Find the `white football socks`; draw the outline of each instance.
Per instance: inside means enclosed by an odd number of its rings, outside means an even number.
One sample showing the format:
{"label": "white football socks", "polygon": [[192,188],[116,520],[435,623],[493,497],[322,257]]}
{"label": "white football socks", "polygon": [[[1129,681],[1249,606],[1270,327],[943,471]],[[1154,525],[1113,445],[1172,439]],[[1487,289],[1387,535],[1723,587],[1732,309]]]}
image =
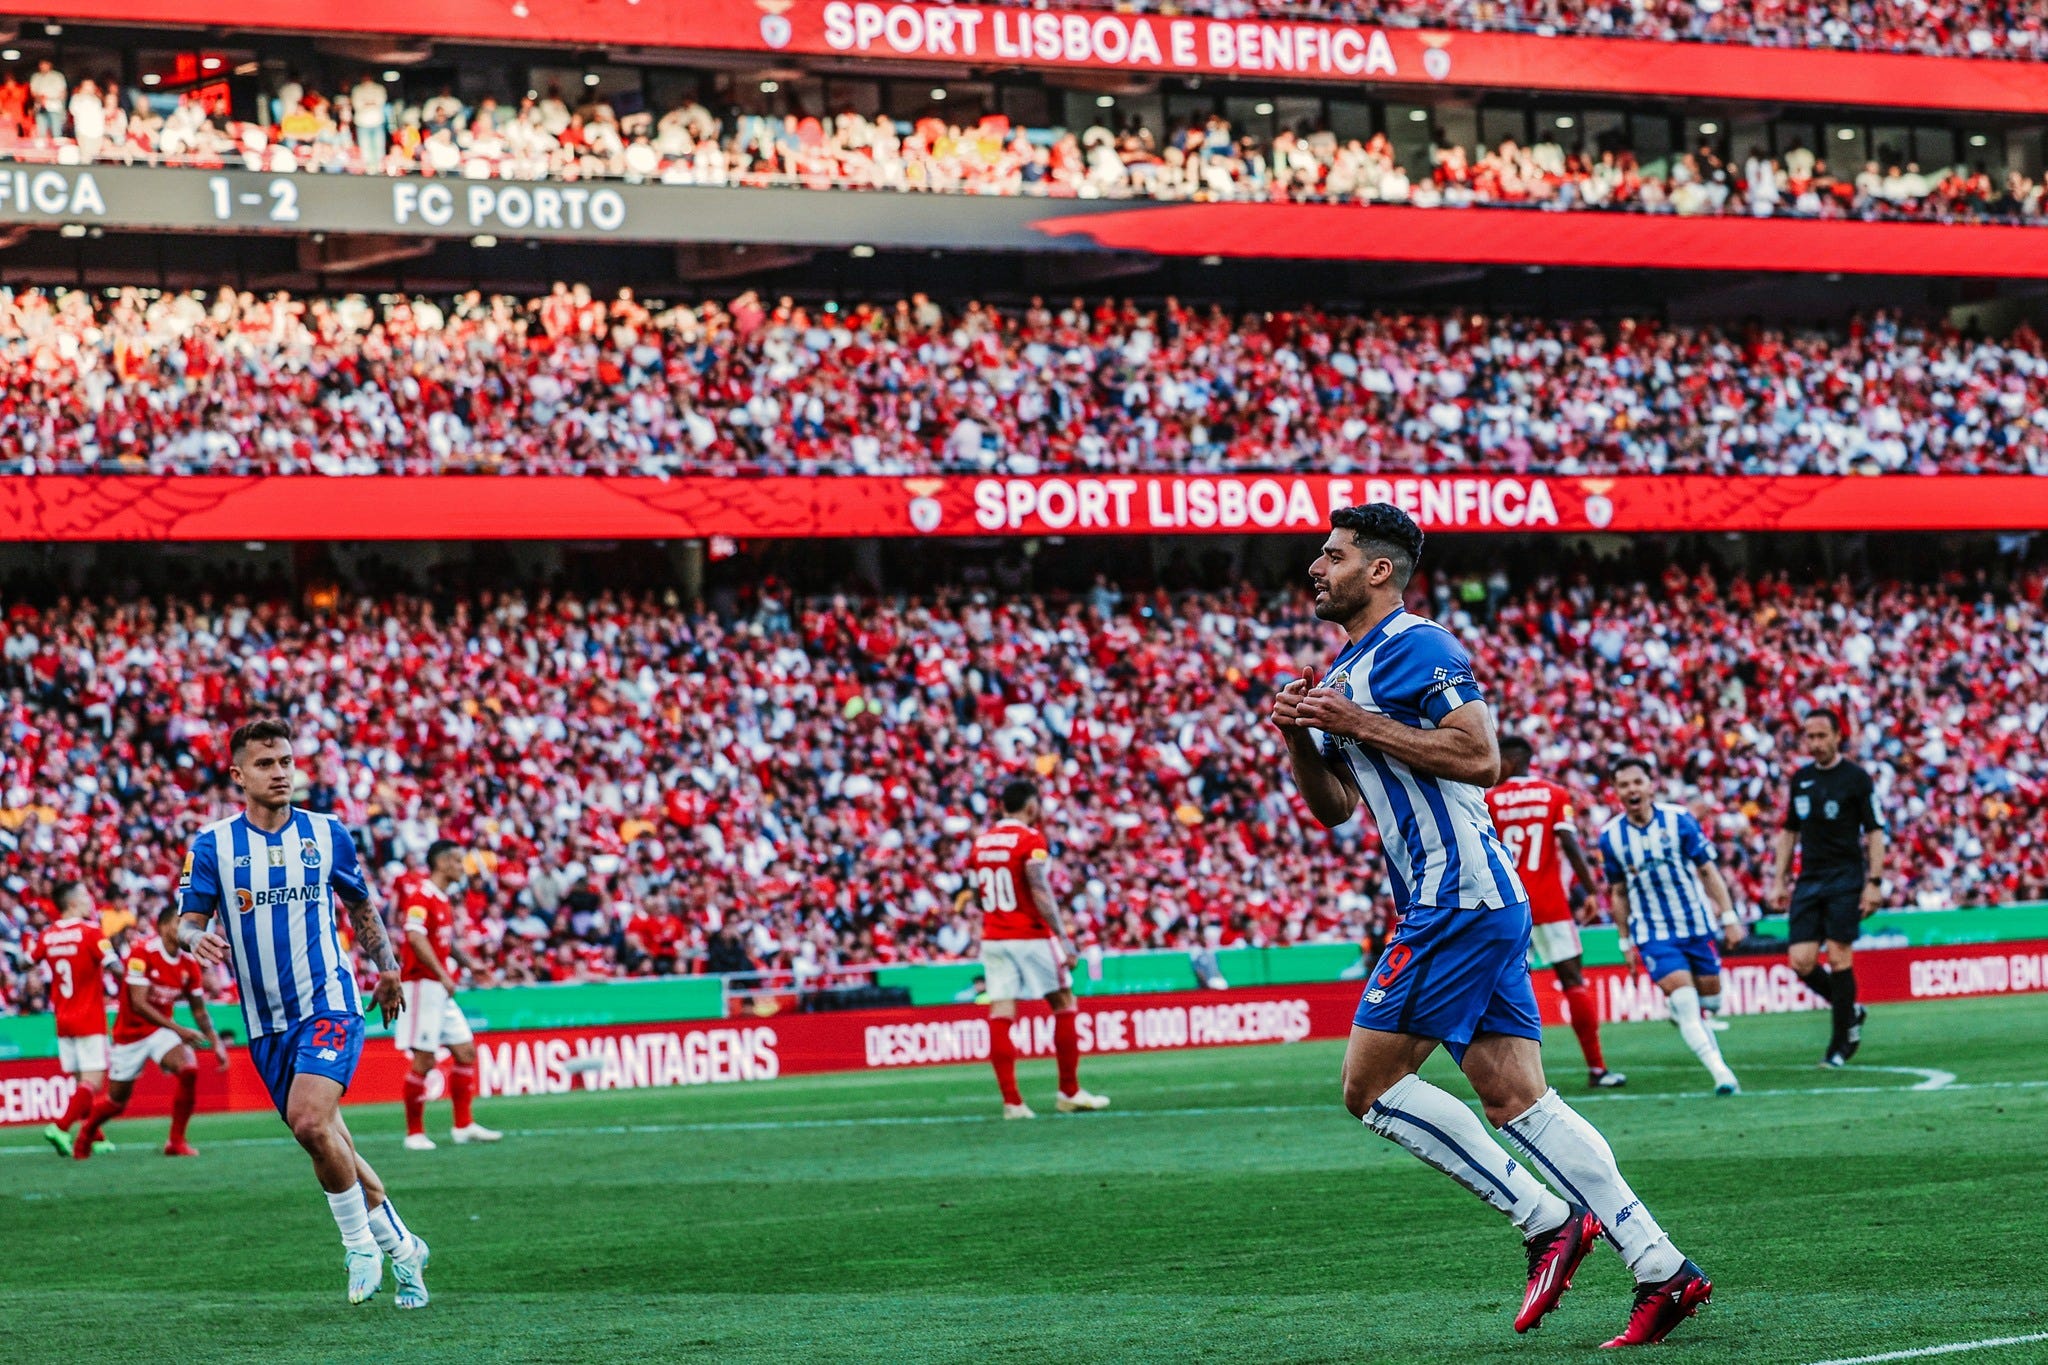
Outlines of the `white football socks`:
{"label": "white football socks", "polygon": [[1735,1076],[1723,1059],[1713,1034],[1706,1026],[1703,1020],[1699,994],[1693,986],[1683,986],[1669,994],[1668,1001],[1673,1019],[1689,1048],[1708,1070],[1718,1086],[1735,1084]]}
{"label": "white football socks", "polygon": [[1563,1201],[1500,1148],[1471,1110],[1448,1093],[1411,1074],[1387,1089],[1370,1107],[1364,1124],[1450,1177],[1510,1218],[1526,1238],[1561,1227],[1570,1212]]}
{"label": "white football socks", "polygon": [[1718,1015],[1722,1004],[1722,994],[1718,991],[1712,994],[1701,994],[1699,998],[1701,1008],[1704,1013],[1710,1015]]}
{"label": "white football socks", "polygon": [[1640,1284],[1665,1280],[1677,1271],[1684,1260],[1621,1175],[1609,1146],[1601,1134],[1561,1100],[1553,1088],[1531,1108],[1510,1121],[1503,1130],[1543,1174],[1573,1200],[1594,1213]]}
{"label": "white football socks", "polygon": [[397,1214],[394,1205],[388,1197],[369,1213],[369,1227],[378,1245],[386,1254],[396,1257],[403,1255],[409,1248],[411,1239],[409,1230]]}
{"label": "white football socks", "polygon": [[358,1182],[342,1193],[328,1193],[326,1197],[343,1242],[350,1251],[377,1251],[378,1240],[371,1234],[369,1215],[362,1186]]}

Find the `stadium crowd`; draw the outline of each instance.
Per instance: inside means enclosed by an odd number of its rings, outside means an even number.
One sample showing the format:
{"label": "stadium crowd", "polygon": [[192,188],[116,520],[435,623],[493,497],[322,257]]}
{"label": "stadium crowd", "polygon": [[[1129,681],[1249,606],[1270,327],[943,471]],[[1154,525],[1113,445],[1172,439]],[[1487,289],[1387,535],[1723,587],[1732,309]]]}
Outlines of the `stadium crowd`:
{"label": "stadium crowd", "polygon": [[746,293],[726,304],[660,306],[559,284],[541,299],[254,296],[246,293],[0,290],[0,449],[9,472],[296,473],[872,473],[1307,469],[1328,472],[2048,473],[2048,352],[2029,328],[1995,341],[1876,313],[1830,334],[1451,315],[1284,313],[1233,317],[1216,308],[1081,301],[1006,311],[973,302],[949,311],[922,294],[893,304],[805,305]]}
{"label": "stadium crowd", "polygon": [[[1627,148],[1544,141],[1467,148],[1439,137],[1426,166],[1404,165],[1386,134],[1347,139],[1305,126],[1263,139],[1244,134],[1218,113],[1161,130],[1132,125],[1029,129],[996,115],[959,125],[931,115],[912,121],[863,114],[738,116],[731,130],[700,103],[622,115],[599,96],[571,104],[557,87],[517,100],[465,103],[449,91],[404,104],[373,76],[330,96],[291,81],[269,100],[265,117],[232,120],[191,94],[162,114],[149,101],[123,102],[118,86],[84,79],[67,100],[65,76],[45,63],[27,82],[0,78],[0,152],[18,159],[494,179],[621,179],[630,183],[835,188],[1094,198],[1404,204],[1422,207],[1496,206],[1820,218],[2034,222],[2041,214],[2043,186],[2017,169],[1996,178],[1982,165],[1922,166],[1891,146],[1859,166],[1833,167],[1813,149],[1791,144],[1782,156],[1709,144],[1646,164]],[[38,80],[52,93],[47,108],[31,87]]]}
{"label": "stadium crowd", "polygon": [[[2037,60],[2048,48],[2048,15],[2035,0],[1995,5],[1968,0],[1853,0],[1824,4],[1787,3],[1783,0],[1623,0],[1615,4],[1582,0],[1074,0],[1077,6],[1227,18],[1296,18],[1413,27],[1562,34],[1785,47]],[[1042,0],[995,0],[1012,5],[1038,5]]]}
{"label": "stadium crowd", "polygon": [[[474,847],[463,929],[490,982],[570,981],[661,971],[783,969],[818,984],[865,964],[954,958],[975,950],[975,921],[960,870],[967,841],[992,818],[988,793],[1019,772],[1042,778],[1061,894],[1085,944],[1104,949],[1359,940],[1386,907],[1371,828],[1308,828],[1264,712],[1271,688],[1328,657],[1329,638],[1296,593],[1127,594],[1105,581],[1078,599],[949,593],[918,600],[800,602],[772,579],[727,620],[654,597],[489,594],[448,604],[322,594],[302,605],[239,598],[13,605],[0,648],[8,741],[0,769],[0,1007],[35,1009],[41,992],[19,949],[46,919],[52,881],[82,874],[117,927],[148,916],[172,891],[185,841],[226,807],[222,745],[232,719],[288,713],[300,729],[302,800],[344,817],[386,886],[441,835]],[[2048,772],[2041,741],[2048,714],[2048,568],[2001,587],[1965,580],[1865,587],[1672,570],[1660,581],[1600,586],[1584,576],[1418,578],[1413,598],[1468,639],[1504,725],[1534,738],[1540,769],[1577,785],[1587,837],[1608,812],[1598,773],[1619,752],[1653,754],[1670,798],[1690,800],[1719,843],[1738,897],[1753,910],[1804,707],[1839,709],[1892,817],[1891,901],[1927,907],[2048,897]]]}

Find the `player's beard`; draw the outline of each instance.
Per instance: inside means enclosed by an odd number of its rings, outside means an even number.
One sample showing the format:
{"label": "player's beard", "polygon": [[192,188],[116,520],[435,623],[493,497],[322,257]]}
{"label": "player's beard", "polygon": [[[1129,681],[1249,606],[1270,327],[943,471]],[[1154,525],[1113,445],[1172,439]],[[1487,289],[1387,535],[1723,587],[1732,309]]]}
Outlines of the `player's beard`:
{"label": "player's beard", "polygon": [[1313,612],[1319,619],[1339,623],[1347,622],[1357,615],[1361,604],[1350,602],[1344,598],[1334,584],[1325,583],[1322,597],[1314,599]]}

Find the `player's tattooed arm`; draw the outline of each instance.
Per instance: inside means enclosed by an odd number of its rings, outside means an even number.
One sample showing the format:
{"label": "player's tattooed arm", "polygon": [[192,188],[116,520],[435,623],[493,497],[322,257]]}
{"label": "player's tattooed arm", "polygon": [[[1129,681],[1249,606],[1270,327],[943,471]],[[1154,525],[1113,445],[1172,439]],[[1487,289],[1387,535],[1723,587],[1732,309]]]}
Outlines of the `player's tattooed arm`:
{"label": "player's tattooed arm", "polygon": [[397,956],[383,922],[373,903],[366,898],[358,901],[345,902],[358,952],[372,962],[379,972],[379,979],[372,993],[372,999],[379,1008],[383,1024],[390,1026],[403,1010],[403,997]]}
{"label": "player's tattooed arm", "polygon": [[1024,876],[1038,916],[1060,940],[1067,941],[1068,937],[1050,882],[1047,860],[1035,858],[1024,863]]}
{"label": "player's tattooed arm", "polygon": [[380,973],[396,973],[399,969],[397,955],[381,918],[370,899],[345,903],[358,951],[376,966]]}

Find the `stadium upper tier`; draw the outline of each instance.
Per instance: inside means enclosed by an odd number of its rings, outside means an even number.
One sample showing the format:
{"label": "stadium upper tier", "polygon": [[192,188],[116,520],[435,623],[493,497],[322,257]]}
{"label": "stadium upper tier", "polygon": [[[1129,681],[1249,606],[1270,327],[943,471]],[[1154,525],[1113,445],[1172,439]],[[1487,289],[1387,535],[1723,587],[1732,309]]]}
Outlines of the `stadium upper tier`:
{"label": "stadium upper tier", "polygon": [[[390,99],[376,80],[327,95],[292,83],[255,118],[218,117],[200,97],[189,94],[166,111],[124,105],[118,93],[87,79],[43,113],[8,105],[0,85],[0,154],[25,163],[157,165],[270,173],[337,172],[463,180],[546,180],[731,187],[791,187],[1066,198],[1222,202],[1377,203],[1452,208],[1486,205],[1701,215],[1950,222],[2038,222],[2043,184],[1986,149],[1990,139],[1894,128],[1870,144],[1853,128],[1849,161],[1829,162],[1829,142],[1790,135],[1775,155],[1759,141],[1739,146],[1714,121],[1696,122],[1697,144],[1641,152],[1613,128],[1590,140],[1570,117],[1544,119],[1535,134],[1467,146],[1439,129],[1432,140],[1400,146],[1385,132],[1343,138],[1310,119],[1257,136],[1217,112],[1154,128],[1109,111],[1090,126],[1025,128],[995,114],[962,124],[932,114],[913,120],[857,113],[717,116],[695,101],[623,115],[600,97],[569,101],[558,88],[519,99],[465,101],[446,91],[412,103]],[[353,106],[375,97],[376,122],[362,124]]]}
{"label": "stadium upper tier", "polygon": [[[1319,19],[1350,23],[1711,43],[1975,57],[2036,59],[2048,53],[2048,7],[2032,0],[1998,6],[1949,0],[1912,4],[1873,0],[1827,3],[1786,3],[1782,0],[1622,0],[1618,3],[1593,3],[1589,0],[1261,0],[1062,0],[1061,8],[1197,15],[1219,18]],[[991,0],[1012,7],[1042,8],[1042,0]]]}
{"label": "stadium upper tier", "polygon": [[[316,609],[227,598],[12,606],[0,650],[10,741],[0,756],[7,839],[0,842],[0,1008],[20,993],[14,944],[49,913],[42,892],[60,877],[86,876],[104,905],[147,916],[173,888],[187,839],[228,807],[221,748],[228,726],[251,714],[288,713],[299,727],[303,802],[343,816],[385,885],[442,834],[472,841],[484,856],[466,902],[489,977],[560,979],[622,972],[622,930],[667,912],[685,955],[697,955],[718,923],[737,924],[757,962],[786,967],[961,956],[974,938],[957,898],[967,841],[990,817],[989,794],[1020,772],[1043,780],[1059,891],[1085,940],[1108,947],[1183,946],[1239,935],[1256,942],[1357,941],[1382,896],[1376,833],[1356,826],[1328,835],[1304,820],[1266,710],[1271,687],[1330,657],[1333,637],[1299,594],[1130,595],[1102,582],[1081,600],[970,597],[797,603],[770,578],[732,620],[694,614],[646,597],[496,594],[448,603],[342,597]],[[1869,587],[1670,572],[1662,582],[1608,584],[1500,574],[1419,579],[1415,599],[1465,638],[1503,725],[1535,739],[1539,770],[1575,786],[1586,841],[1611,808],[1595,774],[1622,752],[1655,755],[1667,799],[1690,801],[1717,844],[1740,902],[1754,910],[1806,707],[1833,705],[1849,718],[1849,754],[1872,770],[1891,821],[1889,902],[1934,906],[2048,897],[2043,725],[2048,723],[2048,573],[2037,567],[2006,589],[1968,580]]]}
{"label": "stadium upper tier", "polygon": [[726,303],[661,305],[559,285],[545,298],[260,297],[234,292],[0,291],[0,443],[12,473],[331,474],[1003,473],[1297,470],[1324,473],[2048,473],[2048,352],[2029,328],[1997,341],[1877,314],[1814,333],[1501,317],[1299,312],[1231,317],[1220,310],[1120,302],[945,307],[922,295],[893,303],[801,304],[746,293]]}

